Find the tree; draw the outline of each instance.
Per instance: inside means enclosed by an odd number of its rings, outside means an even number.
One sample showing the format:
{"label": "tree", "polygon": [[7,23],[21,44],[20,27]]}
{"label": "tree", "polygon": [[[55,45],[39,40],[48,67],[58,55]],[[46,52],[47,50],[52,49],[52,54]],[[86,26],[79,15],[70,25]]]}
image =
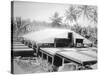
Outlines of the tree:
{"label": "tree", "polygon": [[30,20],[22,20],[21,17],[16,17],[14,23],[13,24],[13,28],[14,32],[13,33],[17,35],[17,36],[21,34],[21,33],[25,33],[28,32],[26,27],[29,25],[30,25]]}
{"label": "tree", "polygon": [[53,23],[51,23],[54,28],[56,26],[57,27],[61,26],[62,21],[61,23],[62,19],[63,18],[59,17],[59,15],[56,11],[52,17],[50,17],[50,18],[52,22]]}
{"label": "tree", "polygon": [[77,24],[76,24],[70,28],[77,33],[79,33],[81,36],[82,28],[82,27]]}
{"label": "tree", "polygon": [[79,16],[83,15],[84,20],[86,18],[89,20],[91,20],[92,17],[91,16],[93,15],[94,11],[94,7],[92,6],[84,5],[80,5],[82,6],[78,6],[78,12]]}
{"label": "tree", "polygon": [[97,18],[98,16],[97,12],[97,8],[95,8],[91,16],[92,19],[91,22],[93,21],[96,25],[98,21],[97,19],[99,18]]}
{"label": "tree", "polygon": [[65,21],[68,20],[71,22],[76,22],[77,24],[77,15],[75,7],[71,5],[67,11],[66,9],[65,15],[65,19],[66,17]]}

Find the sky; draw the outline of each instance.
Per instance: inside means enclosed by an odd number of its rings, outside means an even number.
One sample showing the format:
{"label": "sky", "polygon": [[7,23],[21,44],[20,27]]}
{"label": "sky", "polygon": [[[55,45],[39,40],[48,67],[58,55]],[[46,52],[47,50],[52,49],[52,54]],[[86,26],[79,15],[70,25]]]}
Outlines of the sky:
{"label": "sky", "polygon": [[[60,4],[50,3],[46,3],[32,2],[17,1],[15,1],[14,4],[14,17],[21,17],[23,19],[30,19],[32,22],[34,20],[39,21],[43,21],[50,22],[50,20],[51,22],[50,17],[54,15],[55,12],[58,12],[59,14],[59,16],[64,16],[65,10],[68,9],[69,5],[70,4]],[[93,27],[93,23],[90,23],[87,19],[83,19],[81,16],[79,20],[78,19],[79,24],[83,26],[92,25]]]}

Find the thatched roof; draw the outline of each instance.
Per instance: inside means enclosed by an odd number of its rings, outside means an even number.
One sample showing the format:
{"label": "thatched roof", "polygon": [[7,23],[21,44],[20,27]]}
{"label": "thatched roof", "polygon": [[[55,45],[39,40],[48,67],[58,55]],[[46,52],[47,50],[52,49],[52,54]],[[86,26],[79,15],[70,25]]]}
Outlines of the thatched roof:
{"label": "thatched roof", "polygon": [[57,38],[67,38],[68,37],[67,33],[68,35],[68,32],[72,32],[73,34],[74,39],[77,38],[84,39],[84,41],[82,42],[87,43],[92,43],[92,42],[78,34],[79,33],[75,33],[74,31],[67,29],[53,28],[48,28],[46,29],[34,32],[31,32],[27,34],[22,36],[23,37],[28,40],[34,41],[38,43],[54,43],[54,39]]}

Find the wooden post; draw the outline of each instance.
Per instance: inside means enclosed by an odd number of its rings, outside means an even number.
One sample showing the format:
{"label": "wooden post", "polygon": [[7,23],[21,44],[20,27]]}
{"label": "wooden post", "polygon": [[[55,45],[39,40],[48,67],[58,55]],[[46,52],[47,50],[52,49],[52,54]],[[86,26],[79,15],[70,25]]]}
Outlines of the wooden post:
{"label": "wooden post", "polygon": [[24,39],[24,46],[26,43],[26,39]]}
{"label": "wooden post", "polygon": [[27,39],[27,47],[29,42]]}
{"label": "wooden post", "polygon": [[33,43],[31,41],[32,48],[33,50]]}
{"label": "wooden post", "polygon": [[39,49],[37,44],[36,53],[38,57],[38,49]]}
{"label": "wooden post", "polygon": [[54,47],[56,48],[56,43],[54,43]]}
{"label": "wooden post", "polygon": [[31,40],[31,44],[33,50],[33,42]]}
{"label": "wooden post", "polygon": [[52,55],[52,65],[53,67],[54,58]]}
{"label": "wooden post", "polygon": [[43,52],[41,52],[41,55],[43,61]]}
{"label": "wooden post", "polygon": [[64,58],[62,58],[62,66],[64,66]]}
{"label": "wooden post", "polygon": [[48,61],[48,53],[47,55],[47,63]]}
{"label": "wooden post", "polygon": [[41,50],[41,57],[40,64],[43,69],[43,52]]}
{"label": "wooden post", "polygon": [[54,39],[54,46],[56,49],[56,41]]}
{"label": "wooden post", "polygon": [[78,65],[76,65],[75,70],[78,70]]}
{"label": "wooden post", "polygon": [[25,46],[25,39],[23,39],[23,43]]}

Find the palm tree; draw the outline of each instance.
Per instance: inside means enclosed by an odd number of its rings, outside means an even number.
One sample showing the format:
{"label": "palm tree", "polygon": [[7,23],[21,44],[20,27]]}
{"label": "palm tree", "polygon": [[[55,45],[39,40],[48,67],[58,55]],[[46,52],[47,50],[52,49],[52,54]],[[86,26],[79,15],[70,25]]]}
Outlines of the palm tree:
{"label": "palm tree", "polygon": [[70,20],[68,21],[73,22],[75,21],[76,23],[77,19],[77,15],[76,12],[75,7],[71,5],[67,11],[66,9],[65,16],[66,19],[65,20],[66,23],[66,20]]}
{"label": "palm tree", "polygon": [[94,9],[94,11],[92,15],[91,16],[92,19],[91,22],[93,21],[96,25],[98,21],[97,19],[98,15],[97,13],[97,9]]}
{"label": "palm tree", "polygon": [[79,18],[82,14],[84,19],[87,18],[89,21],[91,19],[91,15],[92,15],[94,9],[93,6],[84,5],[78,6],[78,10]]}
{"label": "palm tree", "polygon": [[15,28],[17,36],[21,34],[22,33],[23,33],[27,32],[26,28],[29,24],[30,26],[30,20],[22,20],[21,17],[16,17],[15,24],[16,27]]}
{"label": "palm tree", "polygon": [[58,27],[61,26],[62,21],[61,23],[62,19],[62,17],[60,17],[58,12],[55,12],[53,16],[51,17],[50,18],[52,22],[52,25],[53,27],[58,26]]}

